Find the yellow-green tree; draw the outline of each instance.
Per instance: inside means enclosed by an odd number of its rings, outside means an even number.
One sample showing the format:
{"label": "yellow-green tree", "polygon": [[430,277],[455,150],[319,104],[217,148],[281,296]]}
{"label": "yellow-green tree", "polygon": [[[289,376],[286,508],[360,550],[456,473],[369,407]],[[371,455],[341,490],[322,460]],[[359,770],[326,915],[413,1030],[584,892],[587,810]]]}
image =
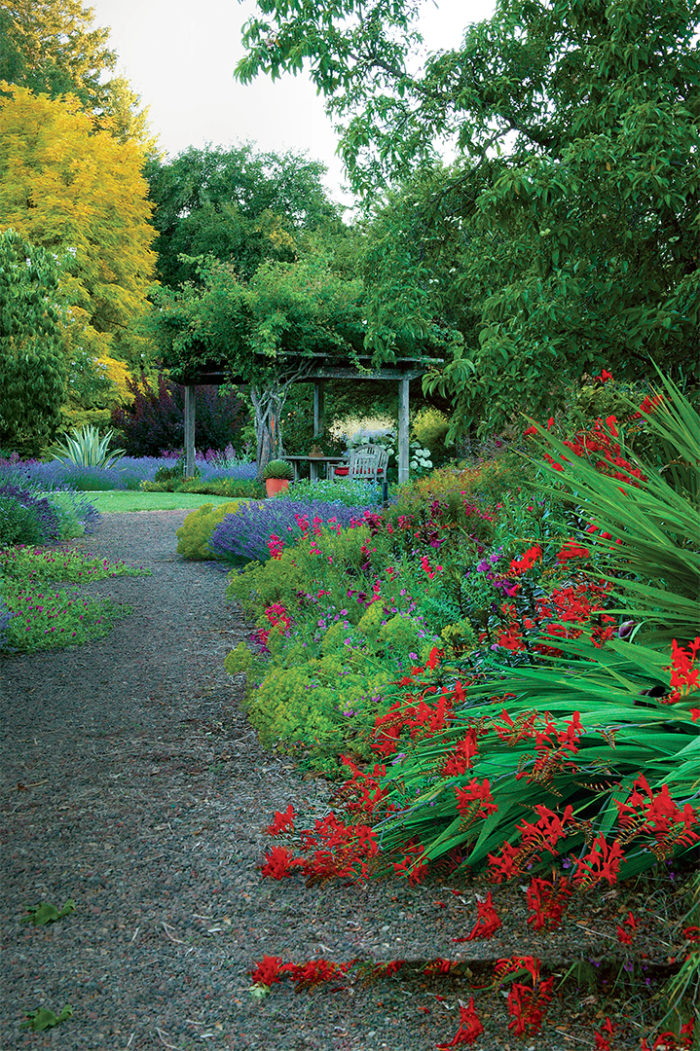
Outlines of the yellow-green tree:
{"label": "yellow-green tree", "polygon": [[120,140],[133,139],[151,151],[155,151],[155,143],[146,124],[147,110],[139,110],[140,100],[124,78],[112,75],[118,58],[109,45],[109,29],[95,26],[93,8],[83,6],[81,0],[0,0],[0,79],[54,97],[72,94],[78,97],[84,110],[97,118],[100,126],[112,131]]}
{"label": "yellow-green tree", "polygon": [[67,333],[69,347],[95,358],[113,357],[134,365],[142,363],[147,348],[135,329],[148,307],[146,294],[153,278],[155,256],[150,248],[155,234],[149,222],[151,207],[147,200],[147,185],[142,175],[143,153],[133,141],[120,142],[114,135],[95,126],[94,119],[82,110],[76,96],[54,99],[27,89],[0,82],[0,221],[0,230],[11,228],[56,256],[61,268],[61,289],[71,306]]}

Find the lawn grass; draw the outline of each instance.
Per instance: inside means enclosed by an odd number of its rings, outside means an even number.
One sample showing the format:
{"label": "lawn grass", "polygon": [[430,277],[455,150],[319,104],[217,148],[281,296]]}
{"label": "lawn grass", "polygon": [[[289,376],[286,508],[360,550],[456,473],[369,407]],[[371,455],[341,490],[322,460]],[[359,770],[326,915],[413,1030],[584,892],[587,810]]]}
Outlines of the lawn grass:
{"label": "lawn grass", "polygon": [[90,502],[99,512],[129,512],[155,510],[184,509],[194,509],[208,503],[216,505],[233,501],[231,497],[189,493],[169,492],[145,492],[114,490],[91,492],[86,494]]}

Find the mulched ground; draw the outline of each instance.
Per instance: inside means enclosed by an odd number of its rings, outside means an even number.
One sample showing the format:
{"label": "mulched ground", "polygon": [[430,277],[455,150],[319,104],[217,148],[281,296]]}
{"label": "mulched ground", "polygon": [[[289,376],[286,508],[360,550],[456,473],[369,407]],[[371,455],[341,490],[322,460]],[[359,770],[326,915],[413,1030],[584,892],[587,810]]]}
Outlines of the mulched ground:
{"label": "mulched ground", "polygon": [[[280,882],[261,879],[259,865],[271,842],[261,829],[291,801],[309,823],[326,811],[331,789],[324,781],[304,779],[290,761],[262,750],[240,707],[243,680],[226,675],[222,659],[248,632],[239,610],[225,603],[226,577],[215,563],[184,563],[175,553],[175,533],[186,511],[104,515],[96,534],[77,543],[85,551],[150,567],[153,577],[113,579],[92,586],[93,592],[135,607],[107,638],[73,650],[3,659],[0,665],[0,716],[3,728],[0,928],[3,960],[0,1050],[38,1048],[77,1049],[260,1049],[284,1051],[430,1051],[453,1036],[459,1022],[458,1000],[473,996],[486,1030],[473,1046],[481,1051],[535,1046],[546,1050],[593,1046],[592,1028],[606,1015],[600,984],[586,985],[590,976],[605,976],[610,990],[626,959],[615,939],[615,927],[631,905],[644,921],[637,949],[638,1026],[654,1011],[650,998],[665,973],[670,922],[680,905],[669,880],[638,888],[633,899],[616,889],[595,894],[556,937],[529,934],[522,889],[497,887],[493,896],[505,925],[491,941],[455,944],[451,938],[466,934],[475,922],[475,894],[486,895],[484,884],[460,888],[387,881],[366,887],[306,886],[299,876]],[[413,971],[377,981],[295,993],[285,982],[260,1003],[249,994],[249,970],[265,953],[296,961],[312,958],[415,961]],[[565,979],[540,1037],[522,1040],[508,1032],[505,993],[486,987],[496,958],[518,952],[540,955]],[[48,901],[58,906],[74,898],[77,911],[52,926],[35,928],[20,924],[25,905]],[[44,1034],[21,1031],[24,1014],[42,1006],[58,1011],[69,1002],[74,1017]],[[424,962],[445,957],[469,962],[472,978],[424,977]],[[615,1048],[639,1046],[622,1034]]]}

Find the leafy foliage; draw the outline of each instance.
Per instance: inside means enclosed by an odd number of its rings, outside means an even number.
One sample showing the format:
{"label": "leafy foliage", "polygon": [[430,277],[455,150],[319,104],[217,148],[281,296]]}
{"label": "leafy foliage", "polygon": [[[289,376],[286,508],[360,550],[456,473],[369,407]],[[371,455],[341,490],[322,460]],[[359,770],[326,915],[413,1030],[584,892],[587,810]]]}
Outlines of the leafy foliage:
{"label": "leafy foliage", "polygon": [[335,210],[327,199],[321,181],[323,166],[295,154],[261,154],[248,144],[225,151],[209,147],[202,149],[189,148],[171,161],[151,160],[147,171],[151,199],[155,205],[153,221],[157,231],[158,279],[171,288],[196,277],[194,266],[207,255],[231,264],[241,279],[249,280],[264,261],[294,262],[299,253],[300,243],[309,232],[340,225]]}
{"label": "leafy foliage", "polygon": [[57,1014],[49,1008],[38,1008],[26,1015],[26,1021],[21,1024],[20,1028],[29,1030],[35,1032],[41,1032],[54,1027],[71,1018],[73,1014],[73,1010],[71,1006],[66,1004],[62,1010]]}
{"label": "leafy foliage", "polygon": [[0,385],[3,395],[0,405],[0,443],[21,452],[33,453],[53,435],[60,419],[60,406],[64,396],[66,367],[58,268],[48,252],[29,243],[12,230],[0,231]]}
{"label": "leafy foliage", "polygon": [[[157,386],[152,385],[142,376],[141,380],[127,379],[127,388],[132,398],[130,404],[116,407],[112,413],[112,423],[121,433],[128,453],[134,457],[155,456],[166,450],[182,449],[184,442],[184,390],[161,373],[157,376]],[[231,445],[240,444],[241,429],[246,417],[245,405],[240,397],[232,392],[220,395],[215,387],[203,385],[196,388],[196,420],[197,440],[200,448],[222,450]]]}
{"label": "leafy foliage", "polygon": [[55,98],[71,93],[78,98],[84,111],[97,116],[100,126],[107,128],[122,141],[131,139],[152,150],[155,145],[146,125],[146,111],[138,111],[139,99],[123,77],[112,75],[118,58],[109,45],[109,29],[94,26],[93,9],[84,7],[79,0],[35,0],[30,4],[17,0],[3,0],[0,21],[3,48],[0,54],[0,79]]}
{"label": "leafy foliage", "polygon": [[56,922],[75,911],[75,903],[72,899],[68,899],[61,909],[48,902],[42,902],[34,906],[24,905],[27,912],[21,919],[21,923],[30,923],[35,926],[41,926]]}
{"label": "leafy foliage", "polygon": [[[581,377],[606,369],[633,379],[651,356],[678,379],[697,369],[700,296],[697,256],[698,49],[696,0],[631,0],[627,3],[500,0],[493,18],[467,28],[460,46],[432,55],[412,74],[409,59],[417,44],[413,23],[420,5],[413,0],[340,0],[318,8],[298,0],[261,1],[244,34],[249,51],[237,69],[244,82],[262,70],[274,76],[308,67],[331,112],[344,122],[341,150],[354,185],[377,204],[388,184],[394,192],[370,233],[366,263],[368,342],[373,348],[420,344],[437,332],[446,362],[427,376],[426,392],[455,399],[452,433],[476,423],[484,436],[511,424],[520,410],[534,414]],[[448,169],[436,159],[446,139],[456,144],[456,162]]]}

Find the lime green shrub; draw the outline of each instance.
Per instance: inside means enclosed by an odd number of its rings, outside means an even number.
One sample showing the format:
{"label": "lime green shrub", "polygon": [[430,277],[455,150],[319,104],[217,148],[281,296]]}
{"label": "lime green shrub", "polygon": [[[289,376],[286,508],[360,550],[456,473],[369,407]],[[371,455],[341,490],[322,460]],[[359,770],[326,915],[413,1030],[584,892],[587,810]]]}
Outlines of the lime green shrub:
{"label": "lime green shrub", "polygon": [[209,542],[216,526],[228,514],[236,513],[240,505],[240,501],[233,501],[214,506],[211,502],[204,504],[196,510],[187,515],[182,526],[177,531],[177,552],[187,559],[192,560],[206,560],[214,558]]}
{"label": "lime green shrub", "polygon": [[445,441],[449,427],[449,418],[436,407],[428,406],[420,410],[413,423],[412,432],[415,439],[421,445],[429,449],[433,464],[438,465],[442,464],[448,455]]}

